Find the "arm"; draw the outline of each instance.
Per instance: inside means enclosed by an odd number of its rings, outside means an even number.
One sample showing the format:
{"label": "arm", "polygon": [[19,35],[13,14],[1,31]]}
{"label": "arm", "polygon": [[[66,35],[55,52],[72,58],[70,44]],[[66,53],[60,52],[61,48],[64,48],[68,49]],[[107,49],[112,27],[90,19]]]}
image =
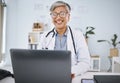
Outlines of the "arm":
{"label": "arm", "polygon": [[86,43],[85,39],[82,33],[80,32],[78,32],[75,36],[74,34],[76,48],[77,54],[77,65],[76,63],[73,67],[72,65],[72,73],[76,74],[75,75],[75,76],[80,75],[86,72],[86,70],[87,72],[90,66],[90,56],[87,44]]}

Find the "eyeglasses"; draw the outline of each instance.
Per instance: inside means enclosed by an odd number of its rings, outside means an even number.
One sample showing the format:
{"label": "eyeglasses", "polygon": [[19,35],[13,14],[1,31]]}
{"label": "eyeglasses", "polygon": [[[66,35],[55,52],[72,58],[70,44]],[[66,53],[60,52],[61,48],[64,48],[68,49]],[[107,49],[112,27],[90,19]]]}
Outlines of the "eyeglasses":
{"label": "eyeglasses", "polygon": [[50,13],[50,14],[52,18],[56,18],[59,14],[60,17],[67,17],[65,16],[69,13],[67,12],[63,12],[63,11],[59,13],[53,12],[54,13]]}

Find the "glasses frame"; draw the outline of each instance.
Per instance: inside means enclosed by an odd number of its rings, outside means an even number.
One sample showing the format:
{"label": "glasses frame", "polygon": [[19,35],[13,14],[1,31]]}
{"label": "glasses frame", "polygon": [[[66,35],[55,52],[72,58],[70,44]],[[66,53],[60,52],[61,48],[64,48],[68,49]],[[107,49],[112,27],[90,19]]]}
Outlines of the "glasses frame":
{"label": "glasses frame", "polygon": [[61,11],[60,13],[52,12],[50,14],[52,18],[56,18],[59,14],[59,17],[62,17],[63,18],[67,16],[68,12],[66,11]]}

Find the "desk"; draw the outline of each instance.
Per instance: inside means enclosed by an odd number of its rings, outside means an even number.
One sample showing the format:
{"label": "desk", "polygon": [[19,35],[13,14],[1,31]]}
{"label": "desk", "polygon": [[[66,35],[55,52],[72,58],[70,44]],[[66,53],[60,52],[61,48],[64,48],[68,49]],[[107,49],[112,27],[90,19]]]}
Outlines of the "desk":
{"label": "desk", "polygon": [[93,76],[96,75],[120,75],[120,73],[115,73],[103,72],[85,72],[87,73],[82,74],[84,75],[78,76],[72,80],[72,83],[81,83],[81,79],[93,79]]}
{"label": "desk", "polygon": [[[88,72],[84,74],[85,75],[75,77],[72,81],[72,83],[81,83],[81,79],[85,78],[88,79],[93,79],[93,76],[96,75],[120,75],[120,73],[113,73],[99,72]],[[0,83],[15,83],[14,79],[12,77],[8,77],[0,81]]]}
{"label": "desk", "polygon": [[[93,79],[93,76],[96,75],[120,75],[120,73],[116,73],[104,72],[87,72],[83,74],[83,75],[75,77],[72,81],[72,83],[81,83],[81,79],[85,78],[88,79]],[[0,83],[15,83],[14,79],[10,77],[8,77],[2,80],[0,80]],[[12,67],[11,66],[7,66],[2,68],[3,69],[5,69],[10,71],[13,72],[12,69]]]}

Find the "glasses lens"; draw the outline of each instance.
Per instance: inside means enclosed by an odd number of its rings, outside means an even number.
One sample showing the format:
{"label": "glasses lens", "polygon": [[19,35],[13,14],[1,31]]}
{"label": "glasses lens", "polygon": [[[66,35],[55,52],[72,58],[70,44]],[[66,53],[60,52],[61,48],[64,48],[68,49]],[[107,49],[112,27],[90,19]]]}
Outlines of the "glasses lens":
{"label": "glasses lens", "polygon": [[60,17],[65,17],[66,16],[66,12],[63,12],[59,13]]}
{"label": "glasses lens", "polygon": [[50,14],[53,18],[57,17],[57,13],[52,13]]}
{"label": "glasses lens", "polygon": [[63,12],[57,13],[56,14],[55,12],[50,14],[52,17],[53,18],[57,17],[59,15],[61,17],[66,17],[67,12]]}

